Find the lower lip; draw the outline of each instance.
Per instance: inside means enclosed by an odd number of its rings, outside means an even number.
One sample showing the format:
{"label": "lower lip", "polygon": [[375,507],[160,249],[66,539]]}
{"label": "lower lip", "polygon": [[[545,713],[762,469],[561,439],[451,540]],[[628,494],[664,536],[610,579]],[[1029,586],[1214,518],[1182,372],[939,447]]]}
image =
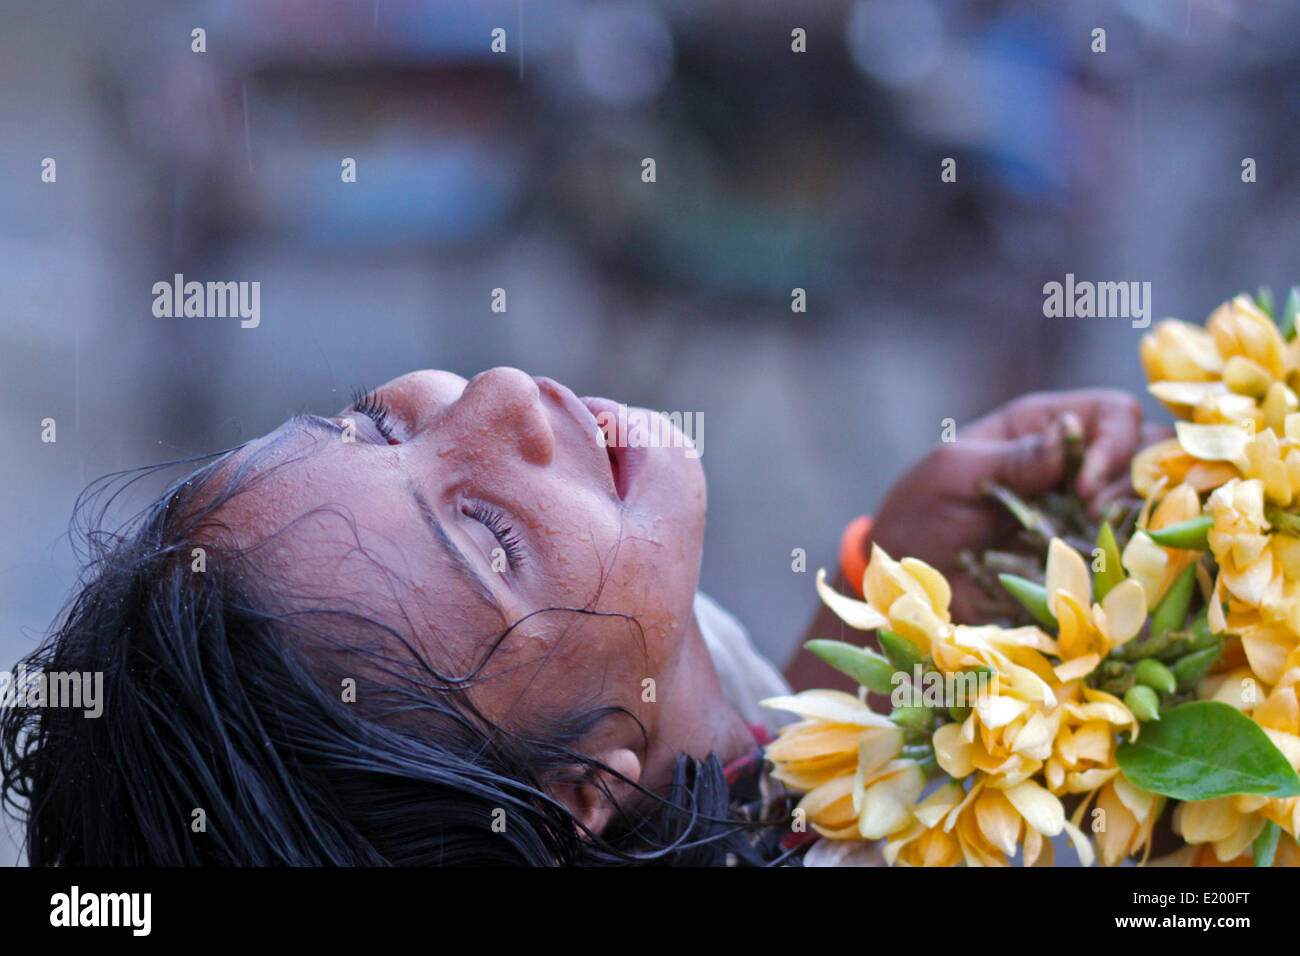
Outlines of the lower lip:
{"label": "lower lip", "polygon": [[624,429],[626,422],[625,415],[621,415],[619,404],[603,398],[583,397],[582,401],[592,413],[599,429],[602,418],[608,423],[608,429],[600,428],[606,434],[605,449],[610,460],[611,473],[619,499],[626,500],[643,463],[646,448],[629,446]]}

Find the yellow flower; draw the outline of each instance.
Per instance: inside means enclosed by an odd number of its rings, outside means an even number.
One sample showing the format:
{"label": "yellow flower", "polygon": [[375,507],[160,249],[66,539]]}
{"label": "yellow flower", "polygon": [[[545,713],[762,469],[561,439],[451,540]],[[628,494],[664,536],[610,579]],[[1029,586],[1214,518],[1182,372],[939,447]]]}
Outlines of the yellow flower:
{"label": "yellow flower", "polygon": [[925,776],[914,761],[899,759],[904,733],[885,717],[874,712],[859,698],[839,691],[813,690],[792,696],[764,699],[763,706],[793,712],[806,719],[782,729],[776,739],[766,747],[766,756],[774,765],[772,776],[794,790],[806,792],[797,807],[816,831],[831,839],[879,839],[908,825],[910,808],[923,789]]}
{"label": "yellow flower", "polygon": [[957,779],[978,770],[1017,782],[1034,775],[1049,755],[1056,728],[1051,715],[1058,701],[1052,686],[1057,679],[1045,654],[1055,652],[1054,642],[1039,630],[1031,627],[1013,629],[957,626],[946,638],[931,645],[936,667],[947,676],[975,668],[990,668],[996,676],[973,703],[971,714],[963,721],[944,724],[932,736],[938,766]]}
{"label": "yellow flower", "polygon": [[1045,759],[1044,780],[1053,794],[1084,793],[1095,790],[1112,779],[1118,772],[1115,755],[1118,734],[1128,731],[1131,739],[1136,739],[1139,725],[1134,715],[1119,699],[1105,692],[1089,687],[1080,680],[1075,680],[1059,690],[1061,703],[1054,715],[1055,729],[1050,756]]}
{"label": "yellow flower", "polygon": [[1188,484],[1200,494],[1210,491],[1241,473],[1231,464],[1223,461],[1205,461],[1197,458],[1184,449],[1178,438],[1170,438],[1152,444],[1138,453],[1131,462],[1130,475],[1135,492],[1143,499],[1156,498],[1162,485]]}
{"label": "yellow flower", "polygon": [[1095,804],[1092,817],[1097,838],[1097,850],[1103,866],[1114,866],[1142,851],[1144,863],[1151,850],[1150,843],[1154,827],[1166,804],[1166,798],[1138,788],[1120,773],[1116,773],[1102,788],[1082,802],[1075,811],[1072,821],[1078,826],[1095,795]]}
{"label": "yellow flower", "polygon": [[[1300,602],[1296,601],[1295,577],[1288,583],[1287,568],[1298,566],[1297,540],[1288,535],[1270,535],[1271,525],[1265,514],[1265,485],[1261,479],[1233,479],[1212,493],[1206,505],[1215,520],[1207,538],[1219,570],[1209,610],[1209,624],[1216,633],[1227,630],[1235,633],[1263,622],[1291,620],[1300,625]],[[1221,607],[1224,601],[1229,603],[1229,621]]]}
{"label": "yellow flower", "polygon": [[1190,844],[1212,843],[1215,855],[1222,863],[1231,860],[1246,852],[1263,828],[1267,820],[1257,811],[1267,802],[1267,798],[1248,795],[1236,795],[1209,800],[1181,802],[1174,812],[1173,829]]}
{"label": "yellow flower", "polygon": [[[996,675],[991,692],[979,697],[966,720],[942,725],[932,736],[938,764],[958,780],[976,771],[995,776],[1002,785],[1012,785],[1042,772],[1053,793],[1084,792],[1100,787],[1115,770],[1113,757],[1116,734],[1126,730],[1136,735],[1137,723],[1132,713],[1116,697],[1086,686],[1081,680],[1110,648],[1133,638],[1147,617],[1145,597],[1140,585],[1129,580],[1113,588],[1101,605],[1082,603],[1091,593],[1091,582],[1082,558],[1060,540],[1051,542],[1047,575],[1050,601],[1054,599],[1061,624],[1061,639],[1055,642],[1036,628],[958,627],[932,644],[933,661],[945,675],[977,667],[990,668]],[[1063,662],[1054,667],[1048,655],[1061,657]]]}
{"label": "yellow flower", "polygon": [[912,809],[925,787],[925,774],[914,760],[897,759],[876,767],[863,758],[859,763],[852,790],[852,805],[856,818],[856,826],[838,834],[839,838],[858,837],[869,840],[881,839],[898,832],[908,825]]}
{"label": "yellow flower", "polygon": [[967,866],[1007,866],[1023,844],[1025,866],[1052,864],[1051,838],[1063,832],[1068,833],[1084,865],[1090,865],[1094,856],[1090,843],[1071,821],[1066,820],[1060,800],[1032,779],[1009,784],[984,774],[977,774],[965,795],[956,783],[938,790],[913,810],[913,825],[884,846],[885,861],[911,865],[954,865],[958,853]]}
{"label": "yellow flower", "polygon": [[1199,496],[1192,484],[1182,483],[1173,488],[1152,511],[1152,505],[1159,493],[1159,488],[1147,501],[1138,522],[1139,527],[1125,547],[1121,560],[1130,577],[1140,583],[1146,596],[1147,609],[1152,610],[1158,605],[1174,582],[1199,558],[1200,553],[1189,549],[1169,548],[1157,544],[1146,532],[1159,530],[1199,516],[1202,510]]}
{"label": "yellow flower", "polygon": [[[1295,770],[1300,771],[1300,648],[1292,650],[1285,664],[1285,669],[1263,703],[1253,709],[1250,715],[1261,727]],[[1300,797],[1270,798],[1262,813],[1292,836],[1300,836]]]}
{"label": "yellow flower", "polygon": [[928,653],[931,640],[951,627],[950,611],[951,589],[943,575],[925,562],[912,558],[895,561],[880,547],[874,545],[861,588],[867,602],[858,601],[838,593],[827,584],[824,571],[819,571],[816,583],[819,595],[827,606],[852,627],[867,630],[887,628],[915,643],[922,652]]}
{"label": "yellow flower", "polygon": [[1186,322],[1170,319],[1158,323],[1152,331],[1143,337],[1139,346],[1139,356],[1149,382],[1211,382],[1221,378],[1224,363],[1210,334],[1202,328]]}
{"label": "yellow flower", "polygon": [[1287,415],[1281,439],[1274,430],[1261,431],[1250,437],[1244,446],[1241,470],[1243,477],[1262,481],[1266,498],[1270,504],[1281,507],[1288,507],[1300,491],[1300,440],[1300,415]]}
{"label": "yellow flower", "polygon": [[[1208,619],[1213,630],[1239,635],[1251,666],[1268,685],[1277,682],[1284,658],[1300,641],[1300,540],[1288,525],[1275,527],[1274,520],[1288,521],[1277,509],[1294,507],[1300,500],[1300,414],[1287,416],[1283,438],[1270,430],[1244,438],[1238,458],[1240,477],[1228,481],[1211,493],[1207,506],[1215,522],[1207,537],[1219,569]],[[1226,616],[1221,605],[1228,603]]]}
{"label": "yellow flower", "polygon": [[[1253,853],[1247,853],[1230,861],[1219,861],[1211,845],[1187,846],[1173,855],[1168,863],[1155,862],[1151,865],[1162,865],[1208,867],[1255,867]],[[1282,840],[1277,846],[1273,863],[1273,867],[1300,867],[1300,847],[1293,841]]]}
{"label": "yellow flower", "polygon": [[944,867],[957,865],[965,858],[958,834],[942,825],[949,812],[961,804],[965,795],[958,783],[948,783],[936,790],[913,808],[911,824],[904,831],[885,843],[882,854],[887,864],[920,867]]}
{"label": "yellow flower", "polygon": [[1057,619],[1059,627],[1057,642],[1062,663],[1055,672],[1061,681],[1087,676],[1111,650],[1125,643],[1139,633],[1147,617],[1148,601],[1142,585],[1134,578],[1126,578],[1110,590],[1100,604],[1092,602],[1092,585],[1088,566],[1081,555],[1058,537],[1050,542],[1046,568],[1046,586],[1048,606]]}
{"label": "yellow flower", "polygon": [[[1207,320],[1207,329],[1220,356],[1224,360],[1223,377],[1228,386],[1243,394],[1259,394],[1267,389],[1257,382],[1252,389],[1246,373],[1232,376],[1233,362],[1249,363],[1249,369],[1258,371],[1260,377],[1270,382],[1283,380],[1292,367],[1286,342],[1274,322],[1244,293],[1219,306]],[[1239,368],[1248,368],[1240,363]]]}
{"label": "yellow flower", "polygon": [[774,741],[767,746],[766,757],[775,764],[774,776],[794,789],[808,791],[841,776],[852,777],[857,765],[862,740],[878,741],[886,760],[895,758],[902,748],[902,732],[888,718],[873,711],[858,697],[841,691],[825,690],[809,690],[796,695],[770,698],[761,702],[763,707],[791,712],[803,718],[800,722],[783,727]]}
{"label": "yellow flower", "polygon": [[1204,424],[1229,424],[1249,421],[1256,428],[1281,429],[1284,416],[1300,408],[1296,392],[1296,347],[1288,345],[1274,323],[1245,295],[1222,304],[1209,318],[1205,331],[1182,321],[1166,320],[1144,337],[1139,349],[1150,392],[1178,417]]}
{"label": "yellow flower", "polygon": [[[1300,496],[1300,413],[1289,413],[1277,430],[1270,428],[1255,431],[1251,425],[1204,425],[1176,423],[1177,438],[1173,440],[1186,455],[1204,463],[1217,465],[1227,477],[1211,488],[1196,486],[1198,491],[1213,490],[1234,477],[1260,480],[1269,505],[1287,507]],[[1147,463],[1144,480],[1157,480],[1167,475],[1157,474],[1156,465]],[[1173,456],[1160,457],[1161,467],[1172,469]],[[1146,497],[1153,497],[1157,489],[1153,486]]]}
{"label": "yellow flower", "polygon": [[[1152,860],[1146,865],[1156,867],[1255,867],[1255,862],[1251,851],[1229,861],[1218,861],[1211,843],[1198,845],[1186,845],[1166,856]],[[1273,867],[1300,867],[1300,846],[1293,841],[1280,840],[1276,849]]]}

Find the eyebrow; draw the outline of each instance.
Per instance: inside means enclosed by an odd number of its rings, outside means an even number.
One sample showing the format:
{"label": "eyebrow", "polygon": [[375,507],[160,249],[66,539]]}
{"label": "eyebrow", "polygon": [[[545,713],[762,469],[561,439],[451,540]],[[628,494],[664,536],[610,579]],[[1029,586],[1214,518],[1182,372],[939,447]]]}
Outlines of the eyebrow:
{"label": "eyebrow", "polygon": [[[446,533],[433,508],[422,492],[408,480],[407,487],[418,511],[440,547],[460,573],[471,582],[481,598],[492,608],[505,616],[496,597],[465,554]],[[333,420],[315,414],[303,412],[294,415],[290,420],[292,424],[340,434],[345,433],[346,429]]]}
{"label": "eyebrow", "polygon": [[464,553],[446,533],[433,508],[422,492],[409,481],[407,487],[418,510],[439,546],[458,569],[475,587],[479,594],[489,606],[501,613],[501,608],[494,594]]}
{"label": "eyebrow", "polygon": [[294,415],[288,420],[291,424],[311,427],[320,430],[326,430],[336,434],[342,434],[346,431],[343,426],[332,420],[318,415],[303,412]]}

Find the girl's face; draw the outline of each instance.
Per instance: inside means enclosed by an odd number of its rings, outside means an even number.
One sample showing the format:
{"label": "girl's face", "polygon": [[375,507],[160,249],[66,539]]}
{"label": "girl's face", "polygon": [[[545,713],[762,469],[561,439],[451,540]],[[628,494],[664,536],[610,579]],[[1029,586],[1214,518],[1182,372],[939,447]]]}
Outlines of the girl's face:
{"label": "girl's face", "polygon": [[242,548],[266,541],[277,571],[305,601],[344,598],[414,639],[428,660],[443,673],[467,675],[508,628],[515,625],[468,691],[478,707],[498,725],[519,729],[580,709],[613,703],[637,715],[649,734],[649,745],[632,722],[618,717],[605,722],[581,749],[652,787],[666,782],[675,753],[734,755],[753,743],[741,719],[725,701],[691,610],[701,558],[706,497],[703,471],[682,440],[628,448],[611,420],[618,406],[601,399],[580,399],[558,382],[499,367],[467,380],[445,371],[419,371],[397,378],[331,419],[300,415],[241,452],[278,440],[250,493],[235,496],[220,513]]}

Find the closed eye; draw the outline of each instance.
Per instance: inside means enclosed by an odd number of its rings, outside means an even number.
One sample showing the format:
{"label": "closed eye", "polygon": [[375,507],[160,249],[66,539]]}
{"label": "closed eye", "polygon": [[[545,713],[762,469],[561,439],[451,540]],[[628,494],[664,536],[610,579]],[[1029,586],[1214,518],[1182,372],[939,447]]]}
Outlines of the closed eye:
{"label": "closed eye", "polygon": [[516,568],[522,563],[523,557],[522,539],[513,529],[505,513],[483,502],[473,501],[465,504],[465,512],[490,530],[504,551],[511,567]]}
{"label": "closed eye", "polygon": [[395,434],[392,421],[393,417],[389,406],[381,400],[376,392],[360,389],[356,389],[353,394],[353,402],[348,411],[355,411],[371,419],[381,436],[390,444],[398,444]]}

